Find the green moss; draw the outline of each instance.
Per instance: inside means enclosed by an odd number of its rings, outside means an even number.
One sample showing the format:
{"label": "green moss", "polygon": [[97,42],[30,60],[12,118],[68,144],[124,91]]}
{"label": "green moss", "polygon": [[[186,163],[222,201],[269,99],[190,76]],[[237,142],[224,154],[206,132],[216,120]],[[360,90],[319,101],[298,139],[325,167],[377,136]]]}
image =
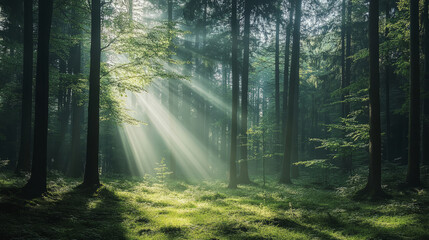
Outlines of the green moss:
{"label": "green moss", "polygon": [[242,186],[236,190],[226,189],[226,183],[220,181],[206,182],[195,184],[181,182],[175,183],[168,181],[162,185],[138,178],[102,178],[103,187],[91,192],[77,188],[79,181],[58,175],[49,178],[49,193],[40,198],[29,200],[20,198],[19,187],[24,185],[25,181],[10,174],[2,174],[0,178],[0,239],[187,239],[426,239],[429,235],[429,230],[425,227],[429,222],[428,209],[429,196],[425,190],[396,195],[389,199],[378,203],[353,201],[347,195],[334,190],[319,189],[309,183],[311,179],[303,178],[291,186],[277,185],[274,179],[268,181],[267,187],[263,187],[257,178],[254,185]]}

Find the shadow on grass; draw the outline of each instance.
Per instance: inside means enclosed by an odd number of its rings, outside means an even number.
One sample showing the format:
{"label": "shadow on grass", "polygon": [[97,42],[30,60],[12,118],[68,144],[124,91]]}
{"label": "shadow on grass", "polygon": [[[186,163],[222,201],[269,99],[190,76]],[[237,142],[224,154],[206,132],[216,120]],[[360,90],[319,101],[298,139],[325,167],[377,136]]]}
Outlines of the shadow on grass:
{"label": "shadow on grass", "polygon": [[121,225],[122,220],[121,211],[123,208],[119,199],[115,194],[106,187],[90,190],[75,187],[68,192],[60,193],[55,192],[46,194],[43,198],[36,198],[31,200],[27,200],[20,198],[18,189],[0,189],[0,209],[2,213],[0,217],[0,239],[126,239],[125,234],[125,230]]}

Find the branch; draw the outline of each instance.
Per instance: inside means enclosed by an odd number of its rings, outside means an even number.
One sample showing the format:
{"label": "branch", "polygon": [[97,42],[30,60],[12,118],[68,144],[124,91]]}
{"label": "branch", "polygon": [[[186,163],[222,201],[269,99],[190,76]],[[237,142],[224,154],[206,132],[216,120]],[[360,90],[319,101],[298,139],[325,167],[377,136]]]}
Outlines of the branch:
{"label": "branch", "polygon": [[113,44],[119,37],[120,36],[116,36],[115,38],[110,41],[107,45],[101,48],[100,47],[100,52],[106,49],[112,45],[110,44]]}

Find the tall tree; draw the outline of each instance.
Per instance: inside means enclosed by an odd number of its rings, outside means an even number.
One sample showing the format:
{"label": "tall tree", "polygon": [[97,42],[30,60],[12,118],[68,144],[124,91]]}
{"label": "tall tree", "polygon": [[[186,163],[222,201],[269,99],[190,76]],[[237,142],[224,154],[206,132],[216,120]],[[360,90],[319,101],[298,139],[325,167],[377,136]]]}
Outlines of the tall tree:
{"label": "tall tree", "polygon": [[419,61],[420,57],[419,46],[419,0],[410,0],[410,98],[409,105],[409,129],[408,162],[408,168],[406,180],[407,184],[413,187],[420,185],[420,170],[419,166],[420,156],[420,72]]}
{"label": "tall tree", "polygon": [[[423,19],[424,33],[423,44],[422,44],[424,52],[424,88],[425,92],[429,92],[429,34],[429,23],[428,4],[429,0],[425,0],[424,4]],[[429,147],[425,147],[429,145],[429,99],[427,96],[424,100],[424,105],[423,109],[424,113],[423,118],[423,126],[422,143],[423,149],[422,153],[423,157],[423,164],[429,165]]]}
{"label": "tall tree", "polygon": [[[169,79],[168,84],[168,103],[170,114],[170,122],[171,120],[170,126],[170,130],[174,133],[175,130],[173,126],[174,126],[174,119],[173,119],[176,115],[177,109],[176,102],[177,104],[176,93],[177,95],[176,89],[177,85],[176,85],[174,80],[173,79]],[[174,178],[177,176],[177,172],[176,161],[174,154],[170,148],[170,171],[172,172],[171,177]],[[173,22],[173,0],[168,0],[167,8],[168,21],[170,30],[171,30]],[[170,48],[172,47],[171,45]]]}
{"label": "tall tree", "polygon": [[236,164],[237,152],[237,140],[238,120],[237,118],[239,86],[238,59],[238,36],[239,28],[237,18],[237,0],[232,0],[231,28],[232,44],[231,60],[232,76],[232,112],[231,135],[230,156],[229,183],[228,188],[236,188],[237,186]]}
{"label": "tall tree", "polygon": [[[345,41],[346,46],[345,53],[345,70],[344,83],[343,88],[345,88],[349,87],[351,80],[351,57],[350,59],[351,53],[351,31],[352,17],[351,19],[352,1],[348,0],[347,5],[346,21],[345,30]],[[347,102],[343,102],[343,117],[345,117],[349,114],[350,110],[350,104]],[[347,89],[343,92],[346,97],[350,93]]]}
{"label": "tall tree", "polygon": [[[345,45],[346,25],[346,13],[345,15],[346,9],[346,0],[342,0],[341,15],[341,89],[343,90],[346,84],[345,64]],[[345,101],[344,103],[345,98],[344,93],[341,94],[342,108],[342,117],[345,117],[345,111],[344,106],[345,108]]]}
{"label": "tall tree", "polygon": [[23,191],[30,195],[39,195],[46,192],[47,160],[47,145],[48,123],[48,115],[49,79],[49,45],[53,6],[53,0],[39,0],[39,14],[37,59],[36,82],[35,105],[34,145],[31,176]]}
{"label": "tall tree", "polygon": [[[390,53],[389,49],[388,49],[386,54],[385,61],[386,62],[385,69],[385,92],[386,122],[386,142],[385,146],[386,152],[386,160],[389,161],[391,160],[390,141],[391,132],[390,125],[390,83],[392,74],[391,72]],[[386,24],[385,31],[385,40],[387,41],[389,40],[388,36],[389,32],[388,23],[390,19],[390,12],[391,8],[389,4],[391,2],[388,0],[386,0],[385,11]]]}
{"label": "tall tree", "polygon": [[[345,18],[345,22],[343,28],[344,35],[345,39],[342,39],[343,49],[342,51],[343,59],[342,65],[344,72],[342,75],[343,81],[341,82],[342,94],[342,117],[345,118],[349,115],[350,111],[350,104],[345,97],[349,95],[348,88],[350,84],[351,80],[351,57],[350,59],[351,53],[351,24],[352,24],[351,20],[352,0],[347,0],[347,8],[343,0],[343,7],[346,8]],[[352,167],[352,155],[343,156],[343,166],[345,171],[351,171]]]}
{"label": "tall tree", "polygon": [[98,165],[99,139],[99,117],[100,95],[100,71],[101,49],[101,41],[100,37],[101,33],[101,11],[100,0],[92,0],[91,13],[91,38],[90,61],[90,72],[89,79],[90,85],[89,92],[88,115],[87,153],[83,185],[91,187],[91,186],[100,186]]}
{"label": "tall tree", "polygon": [[286,128],[287,105],[288,96],[289,78],[290,48],[290,36],[293,24],[294,2],[294,0],[290,0],[289,17],[289,21],[286,27],[285,51],[285,57],[284,55],[285,60],[284,65],[283,88],[283,100],[282,117],[283,121],[282,122],[282,133],[284,136]]}
{"label": "tall tree", "polygon": [[280,72],[279,51],[280,53],[279,46],[279,37],[281,18],[280,1],[277,1],[276,18],[275,40],[275,114],[276,128],[279,128],[280,120]]}
{"label": "tall tree", "polygon": [[241,115],[240,138],[241,138],[240,145],[240,169],[239,173],[238,182],[242,184],[246,184],[251,183],[248,174],[248,152],[247,154],[248,146],[247,132],[248,122],[248,91],[249,69],[249,56],[250,34],[250,16],[252,8],[252,0],[245,0],[244,21],[244,26],[243,47],[244,47],[242,80],[241,89]]}
{"label": "tall tree", "polygon": [[[72,113],[71,120],[71,133],[72,137],[71,142],[71,153],[68,165],[67,174],[72,177],[77,177],[81,176],[83,168],[81,157],[81,119],[83,115],[83,107],[81,103],[81,93],[74,87],[72,94],[72,104],[71,109]],[[81,43],[80,41],[72,47],[70,53],[71,70],[74,77],[75,84],[78,85],[81,72]],[[77,38],[80,33],[79,26],[77,26],[80,16],[74,8],[72,10],[73,25],[71,27],[71,35]]]}
{"label": "tall tree", "polygon": [[299,71],[300,49],[300,37],[301,15],[301,0],[296,0],[295,5],[295,17],[293,31],[293,38],[292,51],[291,64],[290,79],[289,88],[288,105],[288,112],[286,122],[286,126],[285,135],[283,163],[281,174],[279,182],[285,184],[291,184],[291,160],[292,154],[293,134],[293,130],[294,126],[298,126],[293,122],[297,121],[294,115],[298,113],[298,105]]}
{"label": "tall tree", "polygon": [[21,126],[21,141],[20,145],[18,161],[17,165],[16,172],[25,171],[30,171],[31,167],[31,129],[32,107],[32,92],[33,58],[33,0],[24,0],[24,45],[23,68],[22,103]]}
{"label": "tall tree", "polygon": [[380,117],[379,74],[379,38],[378,34],[379,18],[379,0],[370,0],[369,11],[369,68],[370,72],[369,87],[369,118],[370,132],[369,153],[370,157],[368,181],[364,189],[359,191],[357,195],[367,195],[372,198],[377,198],[382,196],[383,192],[381,188],[381,128]]}

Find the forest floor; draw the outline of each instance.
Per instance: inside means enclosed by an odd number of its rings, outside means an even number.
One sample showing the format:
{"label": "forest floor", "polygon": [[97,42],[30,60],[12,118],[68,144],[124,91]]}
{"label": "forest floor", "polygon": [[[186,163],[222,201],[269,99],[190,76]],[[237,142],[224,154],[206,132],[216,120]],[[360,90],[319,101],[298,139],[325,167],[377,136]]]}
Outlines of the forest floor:
{"label": "forest floor", "polygon": [[[352,200],[351,195],[364,181],[358,174],[348,180],[350,187],[346,184],[341,188],[326,187],[315,182],[309,175],[294,181],[293,185],[279,185],[274,179],[270,179],[264,187],[258,178],[253,185],[241,186],[236,190],[229,190],[225,181],[206,181],[197,183],[175,182],[161,182],[154,178],[102,177],[103,187],[91,192],[77,188],[79,181],[51,173],[48,183],[49,192],[42,197],[30,200],[20,197],[19,190],[25,183],[25,179],[16,177],[6,171],[0,175],[0,240],[13,239],[390,239],[429,239],[429,194],[426,188],[406,191],[388,185],[383,186],[390,195],[388,199],[376,202]],[[398,177],[392,175],[390,180],[383,180],[387,183],[397,181]]]}

